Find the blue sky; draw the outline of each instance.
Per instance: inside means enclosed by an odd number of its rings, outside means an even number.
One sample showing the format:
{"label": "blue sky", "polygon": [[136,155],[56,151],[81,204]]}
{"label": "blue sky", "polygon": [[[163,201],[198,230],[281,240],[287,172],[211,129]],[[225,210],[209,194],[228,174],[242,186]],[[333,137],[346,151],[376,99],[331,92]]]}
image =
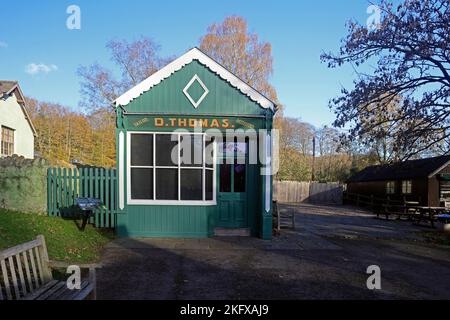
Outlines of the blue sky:
{"label": "blue sky", "polygon": [[[369,2],[365,0],[266,1],[262,0],[230,1],[134,1],[130,0],[62,1],[49,0],[31,1],[12,1],[0,0],[3,9],[0,15],[0,79],[18,79],[25,94],[41,100],[60,103],[77,110],[79,99],[79,79],[76,73],[77,67],[95,62],[112,67],[105,43],[112,38],[136,39],[141,35],[150,36],[161,45],[161,55],[166,56],[178,56],[190,48],[196,46],[210,24],[222,21],[227,15],[241,15],[247,19],[250,31],[258,33],[260,39],[272,43],[274,62],[274,74],[271,81],[277,90],[280,101],[285,105],[285,114],[311,123],[316,126],[329,125],[335,117],[328,107],[328,100],[339,94],[341,85],[350,86],[355,75],[349,66],[334,70],[321,63],[319,57],[322,51],[337,51],[340,41],[346,34],[345,22],[352,18],[364,23],[369,16],[366,12]],[[78,5],[81,10],[81,30],[66,29],[67,7],[72,4]]]}

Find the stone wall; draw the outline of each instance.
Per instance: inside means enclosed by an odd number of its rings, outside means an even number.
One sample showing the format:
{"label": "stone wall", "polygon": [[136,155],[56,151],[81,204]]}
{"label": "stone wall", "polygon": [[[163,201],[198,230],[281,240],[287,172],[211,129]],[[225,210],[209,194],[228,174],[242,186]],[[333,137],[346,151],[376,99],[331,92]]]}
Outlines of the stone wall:
{"label": "stone wall", "polygon": [[28,213],[41,214],[45,214],[47,209],[47,172],[48,164],[46,160],[38,158],[36,159],[26,159],[15,155],[11,157],[0,158],[0,208]]}

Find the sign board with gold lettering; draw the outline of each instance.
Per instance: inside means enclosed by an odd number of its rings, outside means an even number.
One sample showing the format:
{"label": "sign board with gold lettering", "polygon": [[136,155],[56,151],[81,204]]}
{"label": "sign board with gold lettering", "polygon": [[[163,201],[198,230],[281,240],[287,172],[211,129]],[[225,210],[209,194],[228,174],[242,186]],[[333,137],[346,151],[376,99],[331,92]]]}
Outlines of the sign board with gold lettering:
{"label": "sign board with gold lettering", "polygon": [[126,117],[127,125],[128,130],[154,130],[171,131],[175,129],[191,129],[193,130],[200,127],[205,130],[208,129],[255,129],[261,126],[264,120],[262,119],[241,119],[233,117],[207,117],[169,116],[130,116]]}

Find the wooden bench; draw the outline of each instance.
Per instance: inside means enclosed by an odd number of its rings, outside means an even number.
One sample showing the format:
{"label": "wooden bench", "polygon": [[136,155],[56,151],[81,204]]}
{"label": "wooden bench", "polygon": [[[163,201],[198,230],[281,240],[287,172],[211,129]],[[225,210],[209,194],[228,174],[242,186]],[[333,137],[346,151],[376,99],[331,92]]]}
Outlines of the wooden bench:
{"label": "wooden bench", "polygon": [[65,281],[60,281],[53,279],[51,268],[67,268],[70,264],[62,262],[55,262],[49,260],[47,249],[44,236],[39,235],[35,240],[10,248],[0,252],[0,300],[82,300],[88,297],[92,299],[96,299],[96,281],[95,268],[101,267],[95,264],[83,265],[76,264],[81,268],[85,268],[89,269],[89,279],[81,281],[80,289],[69,290]]}

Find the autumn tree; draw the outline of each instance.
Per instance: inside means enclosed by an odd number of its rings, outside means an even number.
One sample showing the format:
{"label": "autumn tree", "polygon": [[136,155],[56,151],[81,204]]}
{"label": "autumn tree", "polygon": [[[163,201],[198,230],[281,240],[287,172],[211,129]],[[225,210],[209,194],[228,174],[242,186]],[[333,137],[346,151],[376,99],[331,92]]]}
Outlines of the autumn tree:
{"label": "autumn tree", "polygon": [[[121,40],[115,39],[108,42],[106,46],[110,53],[110,58],[116,69],[111,70],[98,63],[79,67],[78,74],[81,80],[80,85],[81,100],[80,105],[86,110],[88,117],[90,134],[93,138],[90,145],[90,150],[80,158],[92,160],[87,163],[102,166],[112,166],[115,162],[115,121],[113,109],[111,104],[116,98],[154,73],[169,62],[171,58],[163,58],[159,55],[160,47],[152,39],[143,36],[134,41]],[[115,77],[118,73],[121,77]]]}
{"label": "autumn tree", "polygon": [[334,154],[338,152],[340,139],[338,130],[334,128],[325,125],[316,131],[316,138],[318,150],[318,154],[321,156],[330,155]]}
{"label": "autumn tree", "polygon": [[341,133],[336,129],[325,125],[315,130],[316,148],[316,156],[314,174],[316,180],[326,182],[343,181],[350,176],[349,174],[352,163],[352,155],[347,153],[341,149]]}
{"label": "autumn tree", "polygon": [[[358,66],[376,63],[374,70],[368,74],[360,72],[352,90],[342,89],[342,95],[332,100],[329,105],[335,110],[337,118],[333,125],[341,128],[350,127],[349,137],[369,135],[382,129],[391,138],[392,148],[399,156],[398,160],[404,160],[435,148],[442,153],[450,152],[448,145],[450,137],[450,12],[448,0],[405,0],[397,6],[386,0],[382,0],[379,7],[381,11],[381,21],[379,27],[373,30],[354,21],[348,22],[348,35],[343,41],[339,54],[325,53],[321,57],[330,67],[334,68],[346,63]],[[370,123],[364,122],[366,115],[373,113],[381,114],[397,97],[402,97],[399,111],[390,113]]]}
{"label": "autumn tree", "polygon": [[273,61],[271,44],[267,42],[260,42],[258,35],[253,33],[249,32],[246,20],[242,17],[236,16],[225,17],[223,22],[219,24],[215,23],[209,26],[206,34],[200,39],[200,49],[206,53],[251,86],[265,95],[273,101],[277,102],[277,96],[275,88],[269,83],[269,79],[273,72]]}
{"label": "autumn tree", "polygon": [[[103,109],[112,111],[111,104],[113,100],[157,71],[171,60],[171,58],[163,58],[159,55],[160,47],[150,38],[142,36],[137,40],[130,42],[126,40],[119,40],[115,39],[108,42],[106,46],[110,53],[112,62],[117,69],[113,71],[100,64],[96,63],[89,66],[81,66],[78,70],[78,74],[81,78],[80,91],[82,99],[81,104],[86,110],[91,112]],[[114,76],[114,71],[118,71],[122,75],[119,79]]]}
{"label": "autumn tree", "polygon": [[382,164],[396,161],[402,157],[402,150],[397,148],[395,144],[395,137],[400,134],[404,123],[401,121],[393,121],[392,119],[401,118],[403,111],[401,107],[402,97],[396,97],[390,101],[385,101],[381,103],[374,103],[370,105],[362,107],[359,113],[359,122],[361,126],[361,133],[356,139],[367,153],[371,153],[376,156],[378,163]]}
{"label": "autumn tree", "polygon": [[92,133],[92,147],[90,151],[90,155],[97,165],[102,167],[107,166],[114,166],[115,162],[115,116],[108,111],[109,110],[101,109],[90,114],[88,119]]}
{"label": "autumn tree", "polygon": [[104,167],[112,167],[115,163],[115,149],[114,134],[114,119],[110,112],[106,110],[100,110],[94,113],[88,115],[71,110],[67,107],[57,104],[44,102],[31,98],[27,98],[27,105],[30,116],[37,130],[37,135],[35,139],[35,146],[36,154],[48,160],[51,164],[61,166],[68,166],[74,163],[78,163]]}

